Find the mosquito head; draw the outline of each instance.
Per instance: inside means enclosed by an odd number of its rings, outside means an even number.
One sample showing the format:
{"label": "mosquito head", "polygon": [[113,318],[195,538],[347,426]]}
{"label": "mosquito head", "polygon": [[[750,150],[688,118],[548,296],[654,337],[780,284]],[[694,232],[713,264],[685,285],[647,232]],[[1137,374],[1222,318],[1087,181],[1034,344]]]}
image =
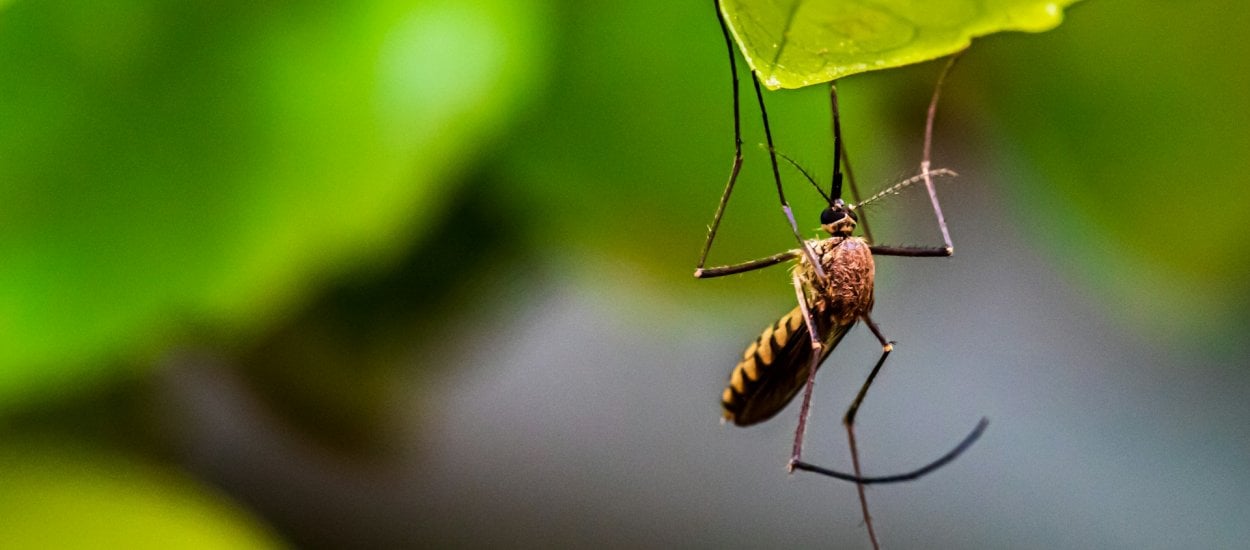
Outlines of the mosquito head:
{"label": "mosquito head", "polygon": [[821,227],[832,236],[846,237],[851,235],[857,223],[857,219],[853,211],[847,208],[841,199],[835,199],[831,205],[822,211],[821,216]]}

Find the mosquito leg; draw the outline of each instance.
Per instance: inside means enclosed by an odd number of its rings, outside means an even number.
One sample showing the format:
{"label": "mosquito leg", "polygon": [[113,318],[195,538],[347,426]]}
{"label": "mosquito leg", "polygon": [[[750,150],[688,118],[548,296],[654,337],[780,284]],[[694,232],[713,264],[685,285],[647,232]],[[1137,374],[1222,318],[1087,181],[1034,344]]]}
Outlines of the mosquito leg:
{"label": "mosquito leg", "polygon": [[795,289],[797,301],[804,316],[805,323],[809,333],[812,350],[818,354],[823,346],[813,315],[811,313],[808,303],[805,290],[805,286],[798,272],[792,273],[792,281]]}
{"label": "mosquito leg", "polygon": [[916,480],[951,462],[969,448],[981,437],[988,425],[988,419],[983,417],[969,434],[957,445],[941,457],[922,467],[906,473],[884,476],[860,476],[828,469],[803,462],[797,462],[793,464],[793,469],[812,472],[845,481],[858,483],[863,485],[895,483]]}
{"label": "mosquito leg", "polygon": [[720,11],[719,0],[714,0],[714,6],[728,52],[732,83],[733,106],[735,141],[735,151],[730,175],[716,211],[697,265],[696,274],[703,269],[704,265],[738,176],[743,162],[740,120],[739,84],[736,69],[736,64],[732,41],[726,24]]}
{"label": "mosquito leg", "polygon": [[850,427],[853,423],[858,410],[869,388],[882,367],[887,357],[893,350],[894,342],[887,340],[876,324],[867,313],[861,317],[882,346],[882,354],[862,386],[854,400],[844,416],[844,424]]}
{"label": "mosquito leg", "polygon": [[915,480],[944,466],[959,456],[978,440],[988,425],[988,419],[982,418],[970,433],[949,452],[920,468],[906,473],[883,476],[863,476],[858,454],[857,443],[854,432],[854,420],[868,390],[893,348],[893,342],[889,341],[868,315],[862,317],[882,346],[882,354],[844,416],[843,422],[846,427],[854,472],[853,474],[832,470],[801,461],[799,454],[804,425],[808,412],[808,402],[811,392],[812,382],[810,374],[800,414],[800,428],[796,435],[796,445],[790,464],[790,469],[808,471],[837,479],[856,483],[860,499],[862,513],[874,547],[879,546],[868,510],[864,489],[864,485],[894,483]]}
{"label": "mosquito leg", "polygon": [[[844,416],[843,423],[846,428],[854,473],[858,477],[862,477],[862,472],[854,429],[854,420],[858,410],[869,388],[882,367],[886,359],[893,349],[893,342],[888,341],[877,326],[867,314],[861,317],[882,345],[882,354]],[[874,548],[879,548],[879,543],[876,536],[869,511],[863,483],[857,483],[857,490],[861,506],[862,515],[871,541]]]}
{"label": "mosquito leg", "polygon": [[731,265],[696,269],[694,276],[701,279],[711,278],[757,270],[768,267],[791,260],[799,256],[802,252],[796,249],[767,257]]}
{"label": "mosquito leg", "polygon": [[760,109],[773,173],[782,210],[788,221],[793,233],[800,245],[801,250],[814,270],[818,279],[824,281],[827,276],[812,250],[802,236],[799,230],[791,208],[784,195],[777,157],[772,137],[764,100],[758,78],[753,75],[752,80]]}
{"label": "mosquito leg", "polygon": [[[740,114],[740,95],[733,44],[725,21],[720,9],[720,0],[714,0],[714,6],[726,45],[730,64],[733,95],[735,140],[735,153],[730,175],[718,206],[695,271],[695,276],[699,278],[729,274],[772,265],[777,262],[768,263],[757,267],[752,267],[750,262],[726,268],[744,268],[724,271],[719,268],[704,269],[704,265],[742,165]],[[766,110],[758,79],[753,74],[752,78],[763,121],[773,172],[782,209],[799,244],[802,252],[807,258],[820,279],[826,279],[825,272],[801,234],[791,208],[785,198]]]}
{"label": "mosquito leg", "polygon": [[[834,172],[831,188],[839,198],[843,180],[842,175],[844,171],[849,184],[852,199],[854,204],[858,204],[862,201],[841,131],[839,103],[838,103],[836,83],[830,83],[830,97],[834,142],[833,160]],[[862,211],[857,214],[858,224],[862,225],[864,234],[870,244],[874,242],[866,214]]]}
{"label": "mosquito leg", "polygon": [[874,255],[885,256],[918,257],[950,257],[953,253],[953,248],[948,246],[940,247],[890,246],[870,245],[870,250]]}
{"label": "mosquito leg", "polygon": [[812,351],[808,367],[808,374],[806,382],[796,430],[792,454],[788,467],[789,471],[793,472],[796,464],[800,463],[801,459],[802,446],[806,428],[806,423],[810,413],[810,405],[814,387],[815,373],[823,357],[822,351],[823,346],[817,326],[808,304],[805,291],[805,286],[798,273],[793,273],[792,278],[797,300],[803,315],[809,333]]}
{"label": "mosquito leg", "polygon": [[[841,156],[852,199],[856,205],[861,202],[860,195],[849,156],[844,145],[843,146]],[[861,209],[856,213],[858,225],[862,226],[864,236],[870,244],[875,242],[872,233],[868,220],[867,213]]]}
{"label": "mosquito leg", "polygon": [[942,86],[947,75],[963,52],[961,51],[951,56],[939,75],[927,112],[924,136],[924,144],[921,165],[921,171],[943,239],[947,256],[953,254],[953,244],[937,196],[930,172],[932,135],[936,112]]}
{"label": "mosquito leg", "polygon": [[842,187],[842,175],[841,166],[843,143],[840,120],[840,114],[837,93],[836,82],[830,82],[830,96],[833,138],[833,164],[830,193],[833,198],[840,199]]}
{"label": "mosquito leg", "polygon": [[[939,76],[927,110],[920,177],[925,184],[944,243],[943,247],[891,246],[870,245],[870,249],[874,255],[882,255],[912,257],[946,257],[953,255],[953,243],[938,199],[933,181],[934,176],[954,175],[952,171],[943,169],[931,170],[932,133],[942,86],[947,75],[962,53],[962,51],[950,57]],[[870,202],[910,183],[913,180],[908,180],[871,198],[866,202]],[[862,206],[863,202],[856,205]]]}

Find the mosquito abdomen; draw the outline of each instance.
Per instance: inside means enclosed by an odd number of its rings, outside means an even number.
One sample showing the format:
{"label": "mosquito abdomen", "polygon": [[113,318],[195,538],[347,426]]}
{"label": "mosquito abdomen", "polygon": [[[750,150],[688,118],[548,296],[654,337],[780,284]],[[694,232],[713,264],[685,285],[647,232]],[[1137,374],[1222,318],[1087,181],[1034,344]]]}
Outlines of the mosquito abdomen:
{"label": "mosquito abdomen", "polygon": [[751,425],[771,418],[792,399],[807,377],[808,359],[811,353],[810,340],[801,309],[797,307],[766,328],[759,337],[748,346],[741,360],[732,371],[729,384],[723,392],[722,403],[725,418],[740,426]]}

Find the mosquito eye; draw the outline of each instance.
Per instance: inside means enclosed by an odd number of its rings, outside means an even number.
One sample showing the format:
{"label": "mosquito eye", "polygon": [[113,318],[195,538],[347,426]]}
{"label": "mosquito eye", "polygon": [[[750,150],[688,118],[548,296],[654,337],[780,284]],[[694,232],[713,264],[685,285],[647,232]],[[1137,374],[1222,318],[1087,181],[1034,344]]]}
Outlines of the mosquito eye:
{"label": "mosquito eye", "polygon": [[840,212],[836,212],[831,208],[827,208],[821,212],[821,225],[827,225],[832,224],[843,217],[845,215]]}

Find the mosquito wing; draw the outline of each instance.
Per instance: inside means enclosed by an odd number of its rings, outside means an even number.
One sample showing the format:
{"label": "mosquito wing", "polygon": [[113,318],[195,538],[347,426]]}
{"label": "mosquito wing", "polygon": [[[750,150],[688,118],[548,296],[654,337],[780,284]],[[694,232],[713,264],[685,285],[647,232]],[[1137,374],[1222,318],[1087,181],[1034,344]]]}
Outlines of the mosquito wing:
{"label": "mosquito wing", "polygon": [[[806,382],[811,364],[812,350],[808,328],[801,309],[797,307],[767,328],[746,350],[743,357],[731,374],[730,383],[723,393],[722,402],[725,418],[740,426],[748,426],[767,420],[775,415],[790,402]],[[822,355],[817,363],[818,367],[854,324],[853,322],[843,325],[835,325],[824,335]]]}

